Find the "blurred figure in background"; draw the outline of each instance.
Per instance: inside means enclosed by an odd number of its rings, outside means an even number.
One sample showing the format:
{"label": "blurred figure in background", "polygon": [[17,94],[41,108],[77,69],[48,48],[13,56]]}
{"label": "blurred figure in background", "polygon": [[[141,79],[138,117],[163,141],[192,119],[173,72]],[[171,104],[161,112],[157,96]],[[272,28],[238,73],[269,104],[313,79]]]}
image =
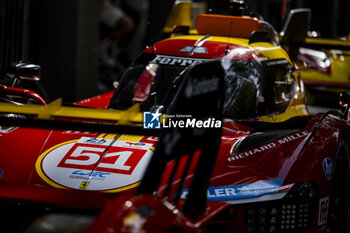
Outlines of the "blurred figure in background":
{"label": "blurred figure in background", "polygon": [[129,32],[126,36],[122,38],[119,45],[120,49],[120,52],[118,56],[118,60],[125,66],[128,66],[131,61],[145,48],[146,39],[145,37],[147,28],[147,24],[149,13],[149,0],[121,0],[121,6],[122,10],[133,20],[134,24],[133,30]]}
{"label": "blurred figure in background", "polygon": [[119,75],[124,71],[125,67],[117,61],[114,57],[113,50],[113,46],[117,44],[122,38],[134,29],[135,25],[133,20],[119,8],[111,3],[110,0],[101,0],[100,27],[100,66],[99,70],[100,76],[100,81],[98,84],[98,90],[100,93],[108,91],[113,88],[113,82],[117,80]]}
{"label": "blurred figure in background", "polygon": [[127,15],[119,8],[115,6],[108,0],[102,0],[101,20],[101,24],[102,29],[101,33],[103,38],[100,46],[101,50],[106,50],[114,42],[118,40],[134,28],[134,23],[132,19]]}

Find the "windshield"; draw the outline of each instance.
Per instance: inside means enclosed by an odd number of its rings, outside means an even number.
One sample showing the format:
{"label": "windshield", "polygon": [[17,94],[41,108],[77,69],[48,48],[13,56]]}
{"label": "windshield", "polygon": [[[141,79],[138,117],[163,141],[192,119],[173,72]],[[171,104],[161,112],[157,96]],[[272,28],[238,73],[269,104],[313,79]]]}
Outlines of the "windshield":
{"label": "windshield", "polygon": [[[285,111],[291,101],[294,97],[297,89],[295,79],[292,72],[292,67],[287,60],[282,59],[276,60],[268,60],[268,62],[261,62],[253,60],[235,60],[223,58],[221,63],[225,73],[224,81],[225,87],[224,117],[234,119],[245,119],[270,114],[271,112],[278,113]],[[158,109],[161,105],[163,114],[170,107],[171,101],[175,94],[182,77],[181,75],[191,63],[204,62],[208,60],[166,56],[145,53],[141,55],[125,73],[122,78],[111,100],[110,107],[118,109],[126,109],[132,106],[136,103],[140,103],[141,111],[153,111]]]}
{"label": "windshield", "polygon": [[224,114],[227,118],[240,119],[251,117],[257,112],[257,106],[262,97],[262,88],[261,75],[257,68],[256,64],[254,62],[246,60],[223,60],[222,63],[226,74],[225,79],[225,93]]}
{"label": "windshield", "polygon": [[110,107],[112,108],[124,110],[139,102],[142,111],[154,110],[157,106],[166,105],[165,101],[167,97],[180,81],[180,74],[191,64],[197,62],[202,62],[209,59],[201,59],[181,57],[177,57],[144,53],[134,61],[130,68],[125,72],[111,100]]}
{"label": "windshield", "polygon": [[225,92],[224,115],[226,118],[237,119],[243,119],[271,114],[276,114],[284,112],[294,97],[297,91],[297,83],[293,73],[293,68],[287,60],[281,59],[263,61],[247,60],[235,60],[223,59],[222,62],[225,72]]}

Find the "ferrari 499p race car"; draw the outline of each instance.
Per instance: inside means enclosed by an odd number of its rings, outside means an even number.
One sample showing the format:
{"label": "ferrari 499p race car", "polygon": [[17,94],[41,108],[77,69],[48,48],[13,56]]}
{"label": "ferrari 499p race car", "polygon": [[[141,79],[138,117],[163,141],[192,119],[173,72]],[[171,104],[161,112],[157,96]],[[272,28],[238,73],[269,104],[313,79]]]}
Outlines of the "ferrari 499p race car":
{"label": "ferrari 499p race car", "polygon": [[[72,106],[62,106],[59,100],[47,104],[33,92],[16,87],[1,86],[0,123],[0,222],[1,232],[111,232],[183,232],[248,232],[349,232],[349,125],[342,114],[332,111],[325,114],[308,115],[303,99],[303,87],[297,72],[285,51],[266,40],[264,23],[254,18],[204,14],[198,17],[196,22],[197,35],[181,36],[167,39],[150,46],[138,57],[124,74],[114,92],[77,102]],[[33,77],[33,67],[21,63],[16,69],[13,76],[16,80]],[[349,102],[349,95],[343,95],[343,102]]]}

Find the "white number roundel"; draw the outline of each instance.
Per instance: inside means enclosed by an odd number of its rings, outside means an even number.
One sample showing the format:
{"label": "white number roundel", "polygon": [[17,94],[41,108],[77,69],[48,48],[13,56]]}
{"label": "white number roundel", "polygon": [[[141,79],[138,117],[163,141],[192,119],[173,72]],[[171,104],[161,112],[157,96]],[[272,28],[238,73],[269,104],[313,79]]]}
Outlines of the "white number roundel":
{"label": "white number roundel", "polygon": [[136,186],[141,179],[150,159],[152,153],[151,148],[152,144],[148,143],[121,141],[115,141],[108,139],[83,137],[78,140],[70,141],[55,146],[42,153],[36,163],[37,171],[41,178],[54,187],[102,191],[122,191]]}

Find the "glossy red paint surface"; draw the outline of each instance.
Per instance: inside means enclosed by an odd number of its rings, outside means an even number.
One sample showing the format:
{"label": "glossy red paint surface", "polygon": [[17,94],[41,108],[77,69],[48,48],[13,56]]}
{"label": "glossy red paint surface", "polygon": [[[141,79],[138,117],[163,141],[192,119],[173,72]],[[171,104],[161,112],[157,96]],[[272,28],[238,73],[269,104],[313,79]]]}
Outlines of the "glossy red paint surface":
{"label": "glossy red paint surface", "polygon": [[[233,222],[245,233],[244,214],[245,203],[235,205],[233,201],[259,197],[249,192],[238,197],[228,196],[233,193],[227,188],[238,187],[246,187],[251,184],[263,182],[281,181],[274,193],[288,192],[297,182],[312,181],[318,185],[317,205],[319,199],[330,196],[331,180],[327,179],[323,166],[324,159],[329,158],[334,165],[338,146],[345,129],[350,126],[338,117],[331,115],[320,121],[322,115],[297,117],[293,120],[309,120],[303,128],[282,137],[237,153],[235,149],[243,139],[247,137],[254,128],[243,122],[224,121],[220,149],[211,180],[209,184],[209,196],[215,196],[216,201],[208,201],[205,213],[192,220],[181,212],[182,202],[175,206],[170,203],[176,191],[172,189],[167,200],[162,199],[156,195],[133,196],[139,180],[135,173],[141,173],[147,163],[140,163],[151,156],[151,152],[157,141],[154,137],[122,137],[126,135],[110,135],[87,132],[32,129],[28,128],[17,128],[4,132],[0,132],[0,144],[5,146],[0,147],[0,197],[4,200],[9,199],[47,203],[65,206],[81,206],[102,209],[100,214],[86,232],[163,232],[172,228],[180,228],[187,232],[199,232],[217,221],[216,217],[225,211],[229,213]],[[176,56],[187,56],[180,49],[194,44],[194,40],[174,40],[157,43],[157,54]],[[209,54],[196,54],[192,57],[207,58],[216,58],[224,55],[227,44],[220,43],[204,42]],[[107,94],[77,102],[76,105],[101,108],[106,108],[113,93]],[[325,225],[318,225],[317,219],[318,209],[316,209],[311,225],[305,232],[326,232]],[[118,148],[110,148],[105,151],[109,157],[104,161],[97,161],[106,144],[118,142]],[[164,175],[159,193],[163,192],[173,164],[169,163]],[[245,50],[240,59],[251,59],[256,52]],[[184,189],[188,189],[193,172],[192,166],[184,184]],[[113,179],[107,182],[108,177],[116,174],[120,175],[120,170],[124,170],[123,179]],[[95,178],[90,184],[82,185],[88,173]],[[118,167],[119,171],[110,172],[99,168],[111,168],[112,165]],[[143,216],[138,212],[140,208],[146,208],[148,215]],[[180,172],[175,175],[174,185],[179,184]],[[81,181],[81,186],[75,184],[74,189],[69,186],[75,180]],[[93,183],[101,185],[93,190],[87,191]],[[228,49],[243,48],[241,46],[230,44]],[[184,169],[185,160],[180,163],[180,171]],[[46,174],[45,171],[58,171],[53,174]],[[117,182],[129,179],[128,184]],[[108,188],[101,187],[107,183]],[[62,171],[68,171],[64,176]],[[82,169],[89,165],[89,169]],[[114,193],[103,192],[107,190]],[[60,166],[63,162],[66,166]],[[150,47],[147,51],[152,52]]]}
{"label": "glossy red paint surface", "polygon": [[[278,140],[269,143],[270,147],[263,145],[238,154],[232,155],[230,151],[237,141],[247,136],[252,128],[229,121],[224,122],[221,148],[218,157],[212,178],[209,187],[226,186],[246,184],[262,181],[274,180],[280,178],[284,179],[280,189],[286,191],[295,183],[305,181],[314,181],[318,183],[320,197],[329,196],[331,182],[326,179],[322,166],[323,158],[328,157],[334,162],[338,143],[342,135],[345,124],[336,117],[328,116],[324,120],[301,154],[301,149],[321,115],[311,117],[303,117],[311,119],[304,129]],[[96,133],[57,131],[18,128],[9,133],[1,133],[0,143],[6,143],[7,146],[0,149],[2,154],[9,155],[0,157],[0,170],[2,170],[0,197],[5,198],[12,198],[25,200],[40,201],[59,204],[70,205],[82,195],[83,191],[58,190],[54,192],[52,187],[40,177],[34,167],[40,154],[47,149],[63,142],[86,137],[98,137]],[[189,220],[178,214],[174,214],[168,207],[155,201],[152,208],[157,209],[156,213],[165,216],[168,222],[161,223],[163,227],[178,226],[187,227]],[[75,204],[94,207],[100,206],[117,196],[127,196],[133,193],[133,188],[113,195],[106,193],[92,194],[87,196]],[[208,207],[204,219],[199,219],[196,223],[198,228],[204,227],[208,223],[209,219],[214,217],[220,209],[229,206],[226,201],[220,202],[208,202]],[[114,225],[113,229],[121,229],[120,214],[129,214],[133,211],[129,210],[125,213],[119,208],[114,208],[112,203],[110,211],[118,210],[115,217],[110,219],[110,223]],[[149,199],[140,197],[135,202],[135,206],[148,203]],[[48,191],[37,191],[36,186],[48,186]],[[150,141],[145,137],[139,141],[155,143],[154,138]],[[145,226],[146,232],[152,232],[150,225]],[[183,188],[188,188],[189,177]],[[314,229],[318,229],[317,223],[313,222]],[[147,220],[147,224],[153,224],[153,220]],[[187,232],[195,232],[193,228]],[[173,191],[169,196],[176,195]],[[101,224],[97,218],[97,225]],[[17,146],[20,140],[21,147]],[[174,185],[178,182],[175,178]],[[102,233],[108,228],[103,228]],[[218,210],[217,205],[221,206]],[[168,172],[170,172],[171,164]]]}
{"label": "glossy red paint surface", "polygon": [[110,102],[110,100],[113,94],[113,92],[109,92],[104,94],[103,94],[86,99],[79,101],[75,102],[75,104],[82,106],[96,108],[103,108],[101,109],[107,108]]}
{"label": "glossy red paint surface", "polygon": [[46,103],[41,96],[37,93],[33,91],[19,88],[11,87],[3,85],[0,84],[0,91],[4,93],[6,95],[16,95],[33,100],[38,104],[46,105]]}
{"label": "glossy red paint surface", "polygon": [[[220,58],[226,55],[229,51],[240,50],[239,56],[236,56],[235,59],[252,60],[254,55],[260,58],[262,55],[256,51],[246,47],[240,45],[229,43],[219,42],[205,41],[201,47],[206,48],[207,52],[205,53],[195,53],[190,57],[195,58],[201,58],[205,59]],[[184,49],[187,46],[194,46],[196,40],[180,39],[172,39],[170,40],[166,40],[159,42],[154,45],[156,50],[155,52],[158,54],[185,57],[189,57],[189,51],[181,52],[180,50]],[[149,47],[144,51],[152,53],[154,48]]]}
{"label": "glossy red paint surface", "polygon": [[[252,152],[255,153],[246,157],[232,159],[234,156],[230,154],[230,150],[236,140],[245,136],[249,133],[249,128],[232,122],[225,122],[224,127],[221,149],[209,187],[227,186],[252,183],[260,181],[266,181],[280,178],[284,178],[283,182],[278,192],[286,192],[296,183],[306,181],[313,181],[317,183],[319,191],[319,199],[330,196],[331,181],[326,178],[325,173],[322,168],[322,163],[325,157],[330,158],[334,163],[338,144],[344,129],[347,125],[336,117],[330,115],[323,120],[315,134],[309,139],[312,131],[322,115],[318,115],[314,117],[303,117],[311,119],[306,127],[300,131],[278,140],[271,142],[276,145],[263,151],[261,151],[261,147],[251,149],[247,152],[260,148],[260,151]],[[164,232],[162,227],[169,227],[165,229],[168,229],[179,226],[178,218],[186,220],[179,225],[187,232],[196,232],[198,229],[207,227],[217,214],[229,208],[233,208],[231,211],[235,213],[234,217],[241,230],[244,230],[243,205],[234,205],[230,207],[228,202],[223,201],[215,202],[208,201],[206,213],[195,220],[196,225],[195,229],[187,228],[194,225],[193,219],[188,219],[180,213],[174,216],[174,208],[181,209],[181,203],[177,206],[168,205],[165,209],[163,205],[155,207],[150,199],[156,197],[152,196],[147,198],[141,197],[129,199],[130,205],[137,206],[149,205],[156,209],[155,214],[151,217],[147,219],[147,224],[152,223],[153,228],[148,225],[142,225],[142,229],[148,232],[155,232],[153,218],[158,217],[159,213],[166,221],[161,224],[159,232]],[[97,219],[94,226],[99,226],[103,229],[97,232],[117,232],[117,229],[123,229],[121,219],[126,219],[119,215],[114,217],[114,227],[107,223],[108,227],[102,227],[104,218]],[[325,232],[325,227],[317,224],[317,215],[313,220],[310,228],[303,232]],[[119,214],[124,214],[129,215],[134,211],[134,207],[124,212],[121,208]],[[169,194],[169,202],[176,193],[173,192]],[[171,172],[172,164],[169,164],[167,172]],[[307,145],[302,152],[303,145],[309,140]],[[102,215],[111,214],[105,210]],[[170,225],[167,221],[173,219],[173,223]],[[134,232],[130,229],[121,232]],[[318,206],[315,213],[316,216],[319,212]],[[174,186],[180,181],[175,179]],[[165,174],[164,183],[169,174]],[[189,183],[185,181],[185,188]],[[161,200],[157,205],[165,201]],[[162,187],[159,192],[162,193]]]}

